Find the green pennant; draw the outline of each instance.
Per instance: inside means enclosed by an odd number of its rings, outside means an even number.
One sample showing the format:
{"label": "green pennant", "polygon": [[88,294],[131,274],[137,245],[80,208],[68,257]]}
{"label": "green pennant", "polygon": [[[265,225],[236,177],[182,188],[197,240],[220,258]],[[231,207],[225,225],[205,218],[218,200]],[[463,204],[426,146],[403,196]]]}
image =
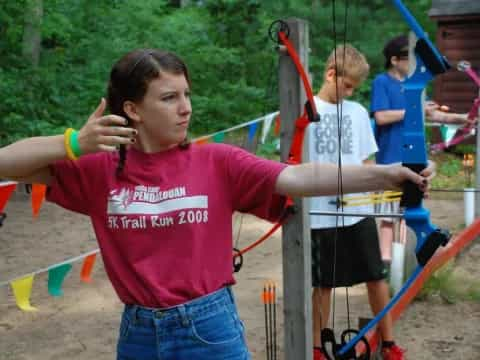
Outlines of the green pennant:
{"label": "green pennant", "polygon": [[443,141],[445,141],[447,136],[447,132],[448,130],[446,126],[447,125],[442,124],[441,126],[440,124],[440,133]]}
{"label": "green pennant", "polygon": [[222,143],[224,142],[225,134],[224,132],[220,132],[220,133],[214,135],[213,138],[214,143]]}
{"label": "green pennant", "polygon": [[48,273],[48,290],[49,294],[53,296],[58,297],[63,295],[63,291],[61,288],[64,280],[69,271],[73,268],[71,264],[64,264],[51,269],[50,269]]}

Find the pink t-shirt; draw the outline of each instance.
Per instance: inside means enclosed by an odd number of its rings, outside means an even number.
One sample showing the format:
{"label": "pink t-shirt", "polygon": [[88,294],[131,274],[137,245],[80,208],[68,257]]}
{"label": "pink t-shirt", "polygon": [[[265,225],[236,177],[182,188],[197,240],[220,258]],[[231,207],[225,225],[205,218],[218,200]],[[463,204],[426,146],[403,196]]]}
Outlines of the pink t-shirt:
{"label": "pink t-shirt", "polygon": [[127,159],[123,174],[117,178],[115,174],[118,158],[118,153],[98,153],[81,157],[78,161],[60,161],[51,166],[55,179],[49,189],[47,199],[71,210],[90,216],[99,244],[107,273],[120,299],[127,304],[136,304],[149,307],[166,307],[176,305],[215,291],[226,285],[235,283],[232,273],[232,215],[234,211],[247,212],[271,221],[277,220],[283,209],[285,198],[274,194],[274,186],[278,175],[286,165],[260,158],[238,148],[222,144],[207,144],[203,145],[191,145],[186,149],[175,148],[161,153],[147,154],[131,148],[127,153]]}

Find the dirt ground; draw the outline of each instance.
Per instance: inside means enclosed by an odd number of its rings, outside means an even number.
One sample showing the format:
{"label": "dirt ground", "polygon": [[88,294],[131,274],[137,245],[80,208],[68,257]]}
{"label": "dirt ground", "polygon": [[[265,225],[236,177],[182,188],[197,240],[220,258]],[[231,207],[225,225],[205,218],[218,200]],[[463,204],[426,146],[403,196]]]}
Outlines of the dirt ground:
{"label": "dirt ground", "polygon": [[[61,359],[82,360],[109,360],[114,358],[119,319],[122,307],[106,277],[100,258],[93,271],[93,282],[88,285],[79,281],[81,262],[75,263],[73,269],[64,282],[64,296],[56,298],[47,294],[47,273],[36,275],[31,300],[32,305],[38,308],[37,312],[28,313],[17,310],[10,286],[0,287],[0,360],[57,360]],[[8,216],[0,232],[0,283],[79,255],[97,247],[88,219],[66,211],[48,203],[44,204],[39,217],[33,221],[27,194],[15,194],[5,209]],[[433,298],[427,301],[415,301],[396,325],[396,341],[408,349],[407,358],[416,360],[431,359],[446,359],[469,360],[480,359],[480,303],[460,302],[450,306],[440,299]],[[241,316],[245,323],[249,345],[253,359],[265,359],[265,339],[264,310],[261,300],[261,291],[265,280],[275,280],[279,286],[278,330],[279,359],[283,359],[281,331],[283,327],[282,312],[282,273],[280,232],[246,255],[244,267],[237,277],[238,282],[234,289],[239,305]],[[463,202],[459,199],[432,200],[427,204],[432,210],[434,221],[450,228],[458,229],[463,220]],[[467,253],[459,257],[456,269],[467,278],[477,278],[480,274],[480,245],[474,244]],[[242,224],[238,247],[243,247],[255,240],[269,228],[269,224],[245,215]],[[358,317],[370,315],[363,285],[350,289],[350,306],[354,326]],[[337,328],[342,328],[345,319],[344,292],[340,289],[337,293]]]}

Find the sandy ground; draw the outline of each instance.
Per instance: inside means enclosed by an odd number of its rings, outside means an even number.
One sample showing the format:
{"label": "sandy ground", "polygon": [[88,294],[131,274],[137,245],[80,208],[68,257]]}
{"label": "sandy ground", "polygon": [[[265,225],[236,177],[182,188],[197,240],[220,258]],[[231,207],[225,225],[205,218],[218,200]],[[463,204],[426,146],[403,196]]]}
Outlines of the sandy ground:
{"label": "sandy ground", "polygon": [[[118,301],[105,275],[100,259],[94,269],[93,282],[88,285],[79,281],[80,263],[76,263],[64,283],[64,296],[55,298],[47,294],[47,273],[36,275],[31,301],[40,311],[27,313],[17,310],[10,286],[0,287],[0,360],[57,360],[61,359],[84,360],[94,359],[99,360],[114,359],[117,331],[122,304]],[[32,219],[28,196],[16,193],[6,208],[8,217],[0,231],[0,282],[40,269],[86,252],[97,247],[88,219],[46,203],[37,219]],[[416,301],[401,318],[396,326],[397,342],[408,349],[408,359],[450,359],[469,360],[480,359],[480,304],[471,302],[460,302],[450,306],[440,299],[433,298],[428,301]],[[279,286],[278,324],[279,334],[279,359],[283,359],[281,330],[283,326],[282,313],[282,283],[281,242],[279,233],[246,255],[244,267],[237,277],[238,284],[234,287],[241,314],[246,326],[249,345],[253,359],[265,359],[265,340],[264,309],[260,299],[261,291],[265,280],[275,280]],[[432,210],[435,221],[449,227],[458,229],[463,220],[463,205],[461,200],[433,200],[428,204]],[[238,247],[243,247],[255,240],[271,226],[250,216],[244,216]],[[480,246],[474,246],[456,262],[458,271],[463,271],[464,277],[479,278]],[[363,285],[350,290],[351,321],[355,326],[358,316],[370,316]],[[344,290],[337,290],[337,328],[342,328],[345,319]]]}

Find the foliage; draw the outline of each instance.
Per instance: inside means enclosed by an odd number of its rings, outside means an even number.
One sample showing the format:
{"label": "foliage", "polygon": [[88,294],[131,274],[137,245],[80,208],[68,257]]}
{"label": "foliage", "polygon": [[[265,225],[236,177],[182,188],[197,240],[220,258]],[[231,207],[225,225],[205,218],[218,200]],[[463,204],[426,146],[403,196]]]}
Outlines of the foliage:
{"label": "foliage", "polygon": [[[278,109],[278,93],[276,67],[277,55],[267,33],[270,22],[280,18],[298,17],[308,20],[310,32],[310,69],[314,79],[314,88],[319,89],[325,59],[335,43],[344,41],[344,2],[336,0],[336,40],[333,35],[332,1],[320,0],[307,1],[301,0],[214,0],[192,1],[190,6],[178,9],[169,5],[171,1],[145,0],[140,2],[121,0],[98,0],[94,2],[86,0],[43,0],[43,15],[41,25],[41,51],[40,64],[36,67],[28,63],[21,55],[26,8],[32,4],[32,0],[3,1],[0,10],[0,90],[3,96],[0,105],[0,146],[26,136],[59,133],[67,126],[80,127],[105,93],[109,70],[114,62],[124,53],[135,48],[165,48],[175,51],[184,58],[189,66],[193,82],[193,132],[199,134],[213,132]],[[374,74],[382,71],[383,60],[381,54],[382,45],[392,36],[407,30],[406,25],[391,7],[382,0],[358,0],[349,6],[346,39],[364,52],[371,64],[371,76],[354,97],[368,107],[370,82]],[[434,23],[425,16],[431,0],[407,0],[406,4],[428,30],[433,33]]]}
{"label": "foliage", "polygon": [[454,304],[459,301],[466,300],[478,302],[480,299],[480,283],[478,280],[466,277],[457,273],[452,262],[450,262],[435,272],[425,283],[417,298],[420,300],[425,300],[434,296],[440,297],[445,302],[449,304]]}
{"label": "foliage", "polygon": [[[461,189],[472,186],[475,181],[474,174],[466,172],[462,164],[463,156],[460,156],[453,153],[443,153],[436,154],[431,159],[437,163],[437,173],[432,182],[432,189]],[[438,193],[434,193],[435,197],[439,197]],[[444,197],[447,194],[443,194]]]}

